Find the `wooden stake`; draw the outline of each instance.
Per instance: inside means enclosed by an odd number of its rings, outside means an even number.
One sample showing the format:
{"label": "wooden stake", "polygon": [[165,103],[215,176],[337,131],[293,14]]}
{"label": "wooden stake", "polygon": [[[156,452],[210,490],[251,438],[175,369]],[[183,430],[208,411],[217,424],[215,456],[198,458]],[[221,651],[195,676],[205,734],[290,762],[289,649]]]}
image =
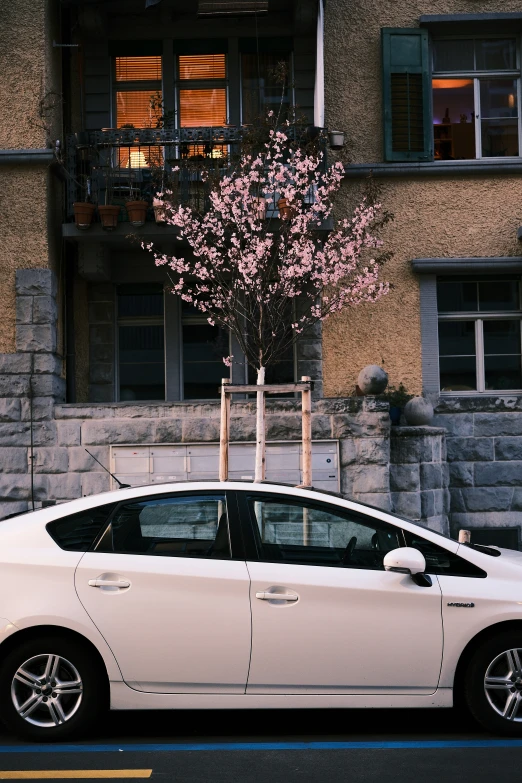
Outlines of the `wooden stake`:
{"label": "wooden stake", "polygon": [[[266,438],[265,427],[265,390],[256,392],[256,446],[255,469],[254,481],[259,482],[265,480],[266,454],[266,449],[265,442]],[[261,367],[258,371],[257,381],[257,385],[264,385],[265,375],[265,368]]]}
{"label": "wooden stake", "polygon": [[230,410],[231,399],[229,394],[226,393],[226,386],[231,384],[230,378],[223,378],[221,389],[221,409],[220,432],[219,474],[219,481],[225,481],[228,479],[229,453],[229,432]]}
{"label": "wooden stake", "polygon": [[[312,486],[312,465],[311,410],[311,391],[309,387],[308,389],[302,391],[302,486],[307,487]],[[308,376],[304,376],[300,379],[304,382],[308,382],[312,379]]]}

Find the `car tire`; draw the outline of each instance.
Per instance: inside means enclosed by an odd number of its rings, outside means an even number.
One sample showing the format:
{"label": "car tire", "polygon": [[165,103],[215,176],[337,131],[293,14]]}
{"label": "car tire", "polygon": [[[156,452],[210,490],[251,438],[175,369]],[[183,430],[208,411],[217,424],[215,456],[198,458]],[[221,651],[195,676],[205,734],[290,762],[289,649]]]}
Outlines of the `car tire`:
{"label": "car tire", "polygon": [[105,673],[87,646],[75,640],[56,635],[48,635],[23,642],[9,653],[2,662],[0,670],[0,715],[7,728],[23,738],[40,742],[63,740],[86,732],[108,707],[108,683]]}
{"label": "car tire", "polygon": [[522,736],[522,632],[506,632],[490,639],[482,644],[473,655],[465,674],[464,691],[466,703],[474,718],[486,729],[507,736]]}

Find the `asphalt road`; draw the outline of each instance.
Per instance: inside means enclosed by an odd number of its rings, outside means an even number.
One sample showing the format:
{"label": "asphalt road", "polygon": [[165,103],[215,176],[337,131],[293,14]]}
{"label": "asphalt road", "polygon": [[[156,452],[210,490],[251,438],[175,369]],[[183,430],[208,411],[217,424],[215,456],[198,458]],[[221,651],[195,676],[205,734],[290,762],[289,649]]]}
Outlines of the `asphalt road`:
{"label": "asphalt road", "polygon": [[94,734],[74,744],[33,746],[4,733],[0,734],[0,779],[13,779],[12,772],[45,771],[62,771],[60,778],[54,773],[52,779],[63,779],[63,770],[68,776],[86,773],[97,778],[144,779],[182,783],[300,783],[307,782],[346,783],[350,781],[399,781],[403,783],[468,783],[522,781],[522,740],[509,740],[487,734],[468,717],[454,710],[282,711],[203,712],[113,712]]}

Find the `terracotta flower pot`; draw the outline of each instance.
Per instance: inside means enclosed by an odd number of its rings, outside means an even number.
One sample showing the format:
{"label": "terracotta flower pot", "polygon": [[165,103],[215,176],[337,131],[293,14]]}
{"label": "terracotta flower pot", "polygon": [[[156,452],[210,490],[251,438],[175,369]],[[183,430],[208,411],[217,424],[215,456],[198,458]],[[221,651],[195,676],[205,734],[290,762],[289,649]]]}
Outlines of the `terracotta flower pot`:
{"label": "terracotta flower pot", "polygon": [[281,220],[287,220],[291,219],[294,215],[295,211],[293,207],[289,206],[286,198],[282,198],[278,200],[277,204],[279,211],[279,216]]}
{"label": "terracotta flower pot", "polygon": [[76,227],[82,230],[86,230],[90,228],[95,210],[95,205],[87,202],[74,202],[73,207]]}
{"label": "terracotta flower pot", "polygon": [[148,203],[143,200],[137,200],[135,201],[130,201],[126,202],[126,208],[131,225],[135,227],[139,227],[144,225],[146,221],[146,216],[148,207]]}
{"label": "terracotta flower pot", "polygon": [[116,205],[98,205],[98,211],[102,225],[105,230],[113,230],[117,227],[119,212],[120,214],[120,206]]}

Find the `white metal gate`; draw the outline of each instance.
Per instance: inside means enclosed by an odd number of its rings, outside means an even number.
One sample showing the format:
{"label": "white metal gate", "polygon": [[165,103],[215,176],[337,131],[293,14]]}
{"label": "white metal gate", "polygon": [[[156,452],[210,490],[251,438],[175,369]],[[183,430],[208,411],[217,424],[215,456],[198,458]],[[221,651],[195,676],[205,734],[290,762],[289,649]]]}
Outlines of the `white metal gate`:
{"label": "white metal gate", "polygon": [[[111,471],[119,480],[132,486],[191,480],[218,479],[219,457],[219,443],[203,444],[150,445],[146,446],[118,445],[111,446]],[[302,482],[301,465],[301,442],[267,442],[266,453],[266,479],[296,485]],[[325,441],[313,441],[312,446],[313,486],[339,492],[339,473],[338,440]],[[255,443],[231,443],[229,449],[229,479],[254,480]],[[117,488],[114,481],[112,487]]]}

